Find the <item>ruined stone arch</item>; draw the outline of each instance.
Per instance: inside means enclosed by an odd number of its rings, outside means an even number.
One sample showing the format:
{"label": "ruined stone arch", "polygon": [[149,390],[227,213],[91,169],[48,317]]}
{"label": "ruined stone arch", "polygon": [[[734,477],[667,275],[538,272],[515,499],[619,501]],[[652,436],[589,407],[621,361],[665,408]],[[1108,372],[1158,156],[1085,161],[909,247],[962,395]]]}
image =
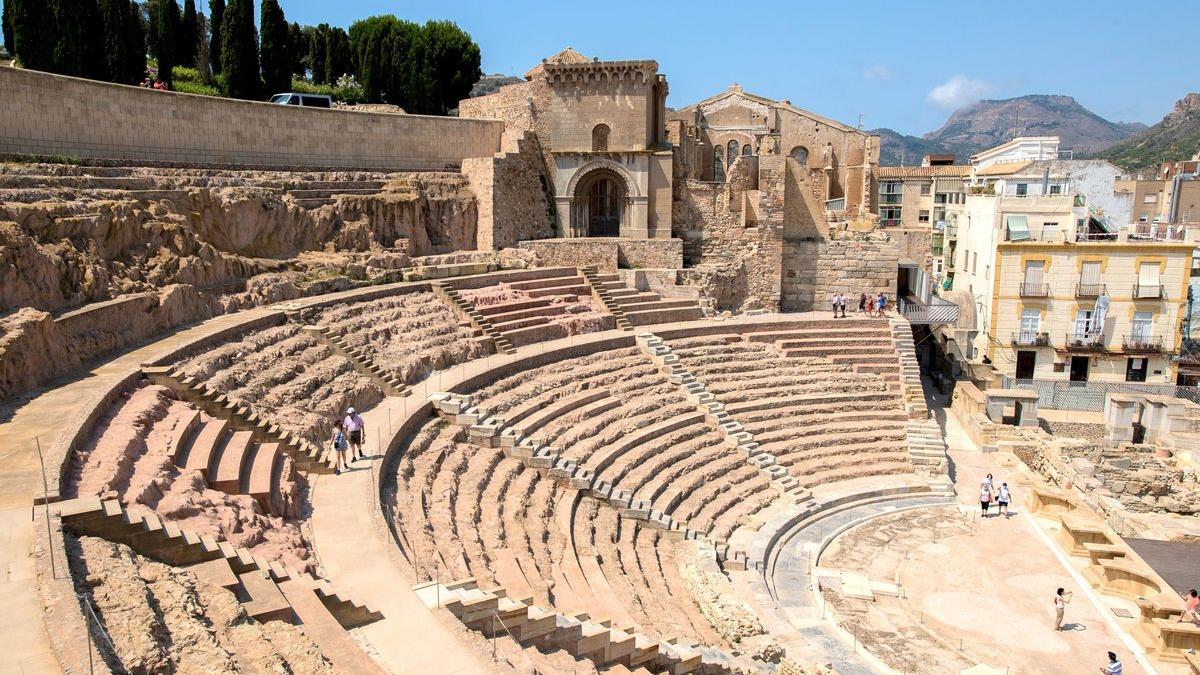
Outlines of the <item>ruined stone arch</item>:
{"label": "ruined stone arch", "polygon": [[809,151],[805,146],[800,145],[795,147],[789,152],[789,156],[794,159],[803,166],[807,166]]}
{"label": "ruined stone arch", "polygon": [[731,166],[740,154],[740,143],[735,139],[730,139],[727,144],[727,163]]}
{"label": "ruined stone arch", "polygon": [[725,179],[723,150],[722,146],[715,146],[713,153],[713,165],[714,173],[713,180],[720,182],[723,182]]}

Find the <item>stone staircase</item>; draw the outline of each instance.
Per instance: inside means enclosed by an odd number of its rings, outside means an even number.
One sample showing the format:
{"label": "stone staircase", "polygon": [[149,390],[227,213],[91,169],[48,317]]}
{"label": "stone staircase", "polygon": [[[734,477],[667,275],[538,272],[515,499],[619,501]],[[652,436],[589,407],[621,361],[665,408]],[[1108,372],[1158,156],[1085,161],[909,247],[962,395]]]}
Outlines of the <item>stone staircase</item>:
{"label": "stone staircase", "polygon": [[78,534],[97,537],[127,545],[140,554],[174,566],[188,566],[201,577],[228,588],[237,587],[249,614],[259,620],[295,620],[291,605],[278,585],[294,581],[310,589],[320,600],[328,612],[343,628],[351,628],[382,619],[382,614],[374,608],[342,594],[326,580],[253,555],[248,549],[235,547],[221,538],[203,535],[184,529],[147,511],[128,511],[119,501],[96,498],[80,498],[58,502],[54,507],[64,526]]}
{"label": "stone staircase", "polygon": [[638,326],[699,320],[705,316],[696,299],[674,299],[664,298],[658,293],[627,287],[618,274],[596,274],[588,280],[599,290],[605,290],[609,296],[605,306],[612,312],[624,318],[633,326]]}
{"label": "stone staircase", "polygon": [[663,340],[652,333],[639,333],[636,337],[638,347],[669,377],[670,381],[683,389],[688,399],[705,416],[706,421],[714,425],[724,434],[726,444],[744,454],[747,462],[753,465],[770,480],[770,485],[781,494],[790,497],[799,505],[811,500],[811,495],[785,467],[777,463],[775,456],[761,449],[754,437],[726,412],[725,408],[687,368],[679,363],[679,358]]}
{"label": "stone staircase", "polygon": [[512,354],[516,351],[512,343],[499,332],[495,328],[487,318],[464,299],[459,291],[439,280],[431,281],[431,287],[434,294],[448,304],[458,315],[471,323],[472,327],[493,340],[497,353]]}
{"label": "stone staircase", "polygon": [[299,468],[314,473],[333,473],[336,459],[325,449],[290,432],[283,431],[279,426],[251,411],[247,407],[229,399],[226,395],[206,383],[197,381],[194,377],[185,377],[183,373],[171,366],[142,366],[142,373],[154,383],[172,389],[184,400],[197,406],[213,417],[225,421],[230,429],[250,432],[253,440],[263,444],[273,443],[293,458]]}
{"label": "stone staircase", "polygon": [[927,468],[931,473],[940,474],[946,474],[948,464],[947,447],[942,436],[941,430],[937,422],[931,419],[923,420],[909,420],[906,427],[911,461],[915,466]]}
{"label": "stone staircase", "polygon": [[928,419],[929,413],[926,402],[913,340],[911,324],[903,318],[891,317],[890,321],[895,347],[900,360],[901,385],[906,409],[911,419],[918,420]]}
{"label": "stone staircase", "polygon": [[532,604],[530,598],[510,598],[504,588],[480,589],[473,577],[450,583],[428,582],[413,586],[413,590],[429,609],[447,609],[466,626],[489,637],[508,634],[520,644],[546,650],[558,648],[575,657],[589,660],[598,668],[609,666],[629,668],[644,668],[657,673],[730,673],[733,659],[717,650],[690,645],[673,639],[659,641],[636,632],[633,627],[615,627],[610,620],[595,620],[586,613],[566,614],[550,611]]}
{"label": "stone staircase", "polygon": [[403,396],[407,394],[409,388],[393,374],[386,371],[369,359],[362,349],[353,347],[347,343],[345,337],[336,335],[331,327],[323,326],[306,325],[301,328],[306,333],[328,344],[333,351],[348,360],[356,370],[370,379],[388,396]]}
{"label": "stone staircase", "polygon": [[[539,471],[569,488],[578,490],[604,504],[619,509],[623,517],[635,520],[647,527],[665,531],[670,536],[685,540],[708,539],[705,533],[692,529],[686,523],[652,507],[652,501],[635,499],[632,491],[614,488],[609,482],[598,479],[594,472],[571,460],[561,457],[559,451],[526,435],[537,431],[536,422],[517,422],[522,426],[511,425],[485,408],[474,405],[470,395],[435,392],[428,397],[438,415],[451,424],[468,427],[468,441],[476,445],[501,449],[506,456],[518,459],[525,467]],[[718,562],[735,567],[744,564],[746,555],[717,540],[714,545]],[[581,407],[592,401],[586,395],[576,402]],[[591,392],[588,396],[603,396],[604,392]]]}
{"label": "stone staircase", "polygon": [[593,290],[594,295],[615,318],[617,329],[626,331],[632,330],[633,326],[625,316],[625,312],[616,302],[609,287],[601,279],[598,269],[592,265],[581,268],[582,273]]}

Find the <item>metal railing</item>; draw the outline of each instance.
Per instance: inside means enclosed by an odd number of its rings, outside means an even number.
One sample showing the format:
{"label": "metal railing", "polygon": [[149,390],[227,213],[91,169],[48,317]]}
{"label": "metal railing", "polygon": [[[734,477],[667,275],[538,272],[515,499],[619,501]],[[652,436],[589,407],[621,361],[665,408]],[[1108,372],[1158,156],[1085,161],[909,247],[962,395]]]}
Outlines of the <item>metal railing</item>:
{"label": "metal railing", "polygon": [[1049,286],[1045,283],[1028,283],[1022,282],[1020,285],[1020,297],[1048,297],[1049,293]]}
{"label": "metal railing", "polygon": [[1098,333],[1093,334],[1074,332],[1067,332],[1065,335],[1065,347],[1070,350],[1079,351],[1106,351],[1103,335]]}
{"label": "metal railing", "polygon": [[1143,285],[1139,283],[1135,283],[1133,287],[1133,299],[1164,299],[1165,297],[1163,286],[1159,284],[1149,285]]}
{"label": "metal railing", "polygon": [[913,301],[902,298],[898,299],[898,307],[900,314],[913,324],[932,325],[936,324],[955,325],[957,321],[959,308],[957,304],[932,295],[930,303],[926,304]]}
{"label": "metal railing", "polygon": [[1185,399],[1200,403],[1200,388],[1171,385],[1152,385],[1137,383],[1078,382],[1025,379],[1017,379],[1003,376],[1001,388],[1010,389],[1026,389],[1035,391],[1039,396],[1038,404],[1041,408],[1061,410],[1081,410],[1103,412],[1108,393],[1145,393]]}
{"label": "metal railing", "polygon": [[1102,283],[1092,283],[1088,284],[1082,283],[1078,283],[1076,289],[1076,297],[1098,297],[1106,294],[1106,286]]}
{"label": "metal railing", "polygon": [[1016,346],[1050,346],[1051,342],[1048,333],[1042,332],[1023,332],[1013,333],[1011,337],[1011,343]]}
{"label": "metal railing", "polygon": [[1136,352],[1155,353],[1163,351],[1163,340],[1161,335],[1158,336],[1148,333],[1132,333],[1124,335],[1122,340],[1124,352]]}
{"label": "metal railing", "polygon": [[882,219],[879,224],[884,227],[897,227],[901,225],[901,219]]}

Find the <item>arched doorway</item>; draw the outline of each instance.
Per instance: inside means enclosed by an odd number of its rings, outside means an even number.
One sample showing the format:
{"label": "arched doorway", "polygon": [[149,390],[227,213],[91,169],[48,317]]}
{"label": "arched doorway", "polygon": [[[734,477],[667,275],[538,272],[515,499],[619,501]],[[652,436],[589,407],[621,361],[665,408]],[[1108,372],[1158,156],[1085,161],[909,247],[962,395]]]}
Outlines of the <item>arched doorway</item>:
{"label": "arched doorway", "polygon": [[620,236],[627,197],[625,182],[622,177],[610,170],[595,170],[578,184],[575,195],[576,212],[581,231],[585,229],[588,237],[616,237]]}

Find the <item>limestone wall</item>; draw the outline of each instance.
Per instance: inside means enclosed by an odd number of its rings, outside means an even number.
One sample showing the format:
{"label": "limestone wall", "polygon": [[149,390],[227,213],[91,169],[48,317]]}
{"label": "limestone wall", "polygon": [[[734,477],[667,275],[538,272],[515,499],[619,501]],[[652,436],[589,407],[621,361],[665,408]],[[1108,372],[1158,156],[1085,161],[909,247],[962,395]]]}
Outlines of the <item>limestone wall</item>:
{"label": "limestone wall", "polygon": [[683,266],[683,242],[678,239],[594,238],[558,238],[519,242],[519,248],[536,252],[542,265],[553,267],[577,267],[594,266],[603,272],[615,272],[618,268],[635,269],[665,269],[676,270]]}
{"label": "limestone wall", "polygon": [[159,91],[11,68],[0,68],[0,152],[139,161],[294,168],[300,167],[406,169],[457,167],[464,158],[490,156],[500,149],[502,122],[443,117],[364,113],[296,107]]}
{"label": "limestone wall", "polygon": [[497,250],[514,246],[521,240],[554,237],[554,211],[547,193],[548,185],[539,144],[533,132],[523,132],[512,140],[511,146],[493,157],[465,159],[461,169],[478,201],[478,217],[476,245],[480,250]]}
{"label": "limestone wall", "polygon": [[843,292],[856,299],[864,290],[873,293],[883,292],[888,298],[890,306],[894,307],[899,246],[895,240],[819,240],[815,241],[785,241],[783,255],[782,308],[786,311],[807,311],[824,308],[834,292]]}

